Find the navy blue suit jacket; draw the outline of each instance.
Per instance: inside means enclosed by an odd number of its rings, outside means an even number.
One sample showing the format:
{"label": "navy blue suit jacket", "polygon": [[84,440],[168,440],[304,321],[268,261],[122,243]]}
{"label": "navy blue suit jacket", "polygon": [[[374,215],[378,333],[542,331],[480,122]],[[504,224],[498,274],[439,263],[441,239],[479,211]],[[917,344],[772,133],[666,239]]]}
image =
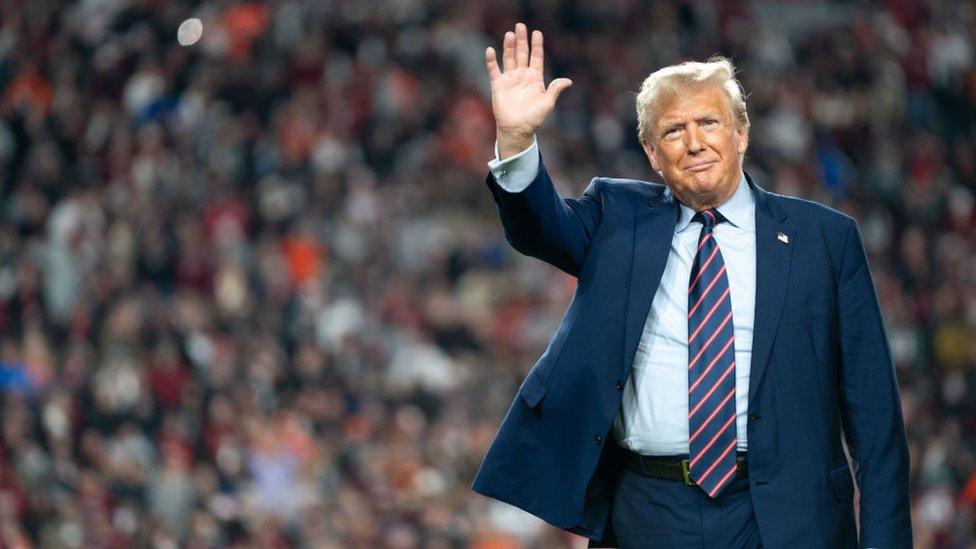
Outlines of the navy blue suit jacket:
{"label": "navy blue suit jacket", "polygon": [[[880,310],[858,226],[853,219],[821,204],[766,192],[746,175],[756,199],[757,281],[748,416],[749,480],[757,524],[764,547],[858,547],[853,504],[854,481],[842,445],[846,438],[860,495],[860,547],[910,547],[909,458],[897,384]],[[556,526],[590,538],[590,546],[616,546],[609,518],[622,458],[611,433],[642,330],[666,263],[679,209],[667,186],[635,180],[594,178],[579,199],[561,199],[541,162],[538,176],[524,192],[508,193],[489,175],[486,182],[497,205],[507,241],[519,252],[542,260],[578,278],[577,287],[558,330],[521,385],[473,482],[474,491],[520,507]]]}

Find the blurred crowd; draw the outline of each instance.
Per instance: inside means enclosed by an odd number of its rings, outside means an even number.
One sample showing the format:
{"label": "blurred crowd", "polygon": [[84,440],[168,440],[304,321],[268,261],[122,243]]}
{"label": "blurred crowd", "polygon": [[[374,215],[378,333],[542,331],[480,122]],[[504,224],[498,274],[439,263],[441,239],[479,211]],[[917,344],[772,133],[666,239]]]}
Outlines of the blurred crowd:
{"label": "blurred crowd", "polygon": [[[546,33],[547,76],[573,79],[540,137],[541,151],[564,196],[576,196],[594,175],[652,178],[636,138],[634,96],[643,76],[664,65],[724,52],[738,64],[753,125],[747,168],[766,189],[820,200],[860,220],[896,361],[910,441],[916,547],[957,548],[976,544],[976,5],[966,1],[810,2],[497,0],[481,3],[414,0],[330,1],[6,0],[0,3],[0,547],[474,547],[484,549],[585,546],[585,541],[469,490],[474,474],[522,378],[547,344],[569,301],[576,279],[508,247],[484,181],[495,138],[483,53],[519,20]],[[203,38],[189,47],[177,43],[177,26],[190,16],[202,19]]]}

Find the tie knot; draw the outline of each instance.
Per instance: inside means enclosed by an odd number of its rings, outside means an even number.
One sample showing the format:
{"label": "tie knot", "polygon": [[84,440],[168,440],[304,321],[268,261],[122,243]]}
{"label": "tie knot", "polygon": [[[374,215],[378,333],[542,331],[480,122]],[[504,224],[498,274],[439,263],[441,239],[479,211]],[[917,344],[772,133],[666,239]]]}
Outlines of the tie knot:
{"label": "tie knot", "polygon": [[692,221],[697,221],[701,223],[706,227],[710,228],[726,220],[716,209],[711,208],[696,213],[692,219]]}

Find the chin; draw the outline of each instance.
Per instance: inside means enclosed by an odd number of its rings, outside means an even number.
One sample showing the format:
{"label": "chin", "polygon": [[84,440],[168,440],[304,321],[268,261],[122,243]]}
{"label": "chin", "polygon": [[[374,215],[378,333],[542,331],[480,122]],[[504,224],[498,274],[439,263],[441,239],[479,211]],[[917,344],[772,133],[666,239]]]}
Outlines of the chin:
{"label": "chin", "polygon": [[701,176],[695,177],[693,187],[698,192],[703,194],[715,192],[719,186],[714,177]]}

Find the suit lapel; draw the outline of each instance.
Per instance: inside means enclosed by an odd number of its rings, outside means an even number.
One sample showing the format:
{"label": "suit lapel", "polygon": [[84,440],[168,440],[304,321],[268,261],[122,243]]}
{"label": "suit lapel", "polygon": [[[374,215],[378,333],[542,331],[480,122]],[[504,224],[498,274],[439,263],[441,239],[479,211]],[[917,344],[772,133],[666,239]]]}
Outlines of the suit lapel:
{"label": "suit lapel", "polygon": [[678,209],[676,201],[668,190],[662,188],[662,192],[647,202],[635,213],[633,262],[631,271],[626,322],[625,354],[628,371],[633,362],[638,342],[648,316],[651,304],[665,267],[678,217]]}
{"label": "suit lapel", "polygon": [[795,231],[786,214],[770,194],[754,183],[751,177],[745,174],[756,198],[756,293],[754,330],[749,388],[750,411],[756,399],[758,389],[766,370],[770,351],[780,320],[789,283],[793,248],[796,244]]}

